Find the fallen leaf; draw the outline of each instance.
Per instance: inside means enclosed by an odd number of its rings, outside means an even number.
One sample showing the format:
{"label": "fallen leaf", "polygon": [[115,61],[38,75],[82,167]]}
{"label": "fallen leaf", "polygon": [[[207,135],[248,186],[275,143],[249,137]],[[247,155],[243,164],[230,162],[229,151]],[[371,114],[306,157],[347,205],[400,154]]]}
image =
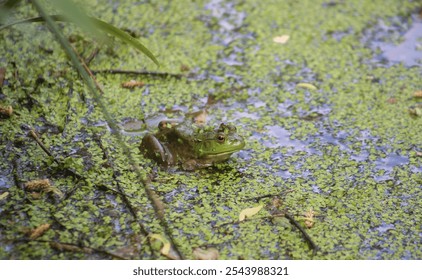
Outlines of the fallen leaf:
{"label": "fallen leaf", "polygon": [[418,98],[422,98],[422,89],[421,91],[417,91],[413,93],[413,97]]}
{"label": "fallen leaf", "polygon": [[141,81],[131,80],[127,82],[125,82],[121,84],[123,88],[129,88],[131,89],[137,87],[141,87],[145,85],[145,83]]}
{"label": "fallen leaf", "polygon": [[39,237],[45,233],[50,227],[51,225],[47,223],[48,224],[43,224],[34,229],[30,231],[30,235],[29,238],[33,240]]}
{"label": "fallen leaf", "polygon": [[283,44],[287,43],[287,42],[289,39],[289,35],[284,35],[280,36],[277,36],[273,38],[273,41],[276,43]]}
{"label": "fallen leaf", "polygon": [[190,70],[190,67],[184,64],[183,63],[180,67],[180,71],[185,72]]}
{"label": "fallen leaf", "polygon": [[215,248],[211,248],[203,249],[198,247],[193,250],[193,254],[196,259],[199,260],[215,260],[219,259],[219,253],[217,249]]}
{"label": "fallen leaf", "polygon": [[316,212],[311,209],[313,208],[311,208],[306,212],[304,213],[305,217],[305,222],[304,222],[307,228],[312,228],[315,222],[314,219],[315,214],[316,216]]}
{"label": "fallen leaf", "polygon": [[41,191],[51,186],[49,179],[39,179],[37,180],[33,180],[28,182],[24,185],[26,190],[31,191]]}
{"label": "fallen leaf", "polygon": [[206,124],[206,120],[208,115],[206,110],[202,110],[197,112],[193,115],[193,117],[195,124],[202,125]]}
{"label": "fallen leaf", "polygon": [[247,208],[242,210],[239,215],[239,221],[242,221],[246,219],[244,218],[248,218],[251,217],[256,214],[262,209],[263,205],[259,205],[259,206],[251,208]]}
{"label": "fallen leaf", "polygon": [[295,86],[297,87],[304,88],[311,90],[317,90],[317,87],[311,84],[307,83],[299,83]]}
{"label": "fallen leaf", "polygon": [[162,235],[158,234],[149,234],[150,238],[158,240],[163,243],[163,246],[160,251],[161,253],[162,254],[166,256],[169,254],[171,246],[170,242],[165,238]]}
{"label": "fallen leaf", "polygon": [[0,106],[0,114],[6,116],[6,117],[10,117],[13,113],[13,109],[12,106],[5,106],[7,107]]}
{"label": "fallen leaf", "polygon": [[0,200],[6,199],[8,197],[9,193],[10,192],[3,192],[5,193],[0,194]]}
{"label": "fallen leaf", "polygon": [[393,104],[397,103],[397,99],[392,97],[388,99],[387,98],[387,102],[391,104]]}
{"label": "fallen leaf", "polygon": [[[55,194],[61,198],[63,198],[63,194],[58,188],[54,186],[50,183],[49,179],[40,179],[38,180],[33,180],[26,183],[25,184],[25,190],[30,191],[33,195],[34,197],[34,193],[40,192],[44,192],[47,193],[51,192]],[[35,195],[35,198],[37,198],[37,195]]]}

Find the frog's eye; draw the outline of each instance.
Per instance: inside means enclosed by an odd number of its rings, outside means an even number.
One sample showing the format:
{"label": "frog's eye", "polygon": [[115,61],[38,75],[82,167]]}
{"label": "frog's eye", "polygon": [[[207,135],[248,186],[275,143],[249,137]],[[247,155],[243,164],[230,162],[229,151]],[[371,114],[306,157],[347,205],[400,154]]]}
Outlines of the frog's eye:
{"label": "frog's eye", "polygon": [[225,135],[224,134],[220,134],[217,136],[217,140],[219,143],[223,143],[225,140]]}

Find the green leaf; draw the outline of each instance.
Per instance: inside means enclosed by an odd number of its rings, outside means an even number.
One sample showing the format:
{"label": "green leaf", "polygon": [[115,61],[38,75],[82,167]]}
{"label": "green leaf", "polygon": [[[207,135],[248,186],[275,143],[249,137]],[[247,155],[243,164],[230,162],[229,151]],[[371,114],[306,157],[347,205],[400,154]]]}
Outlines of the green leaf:
{"label": "green leaf", "polygon": [[[97,18],[92,17],[88,17],[89,21],[94,24],[96,29],[102,32],[104,32],[119,39],[125,43],[136,49],[141,52],[147,56],[159,67],[159,62],[149,49],[144,46],[141,42],[126,32],[116,27]],[[7,28],[17,24],[36,22],[45,22],[44,18],[40,17],[33,17],[35,18],[30,18],[13,22],[2,26],[0,26],[0,31]],[[73,22],[73,19],[68,18],[62,15],[52,15],[50,16],[54,21]]]}
{"label": "green leaf", "polygon": [[11,12],[17,5],[22,0],[7,0],[0,3],[0,23],[4,22],[6,18],[8,18]]}
{"label": "green leaf", "polygon": [[121,40],[125,43],[137,49],[143,53],[147,56],[158,66],[159,66],[159,62],[158,61],[152,53],[141,43],[137,39],[133,37],[129,34],[118,28],[99,19],[95,18],[91,18],[96,24],[97,26],[110,35],[120,39]]}
{"label": "green leaf", "polygon": [[48,2],[55,8],[61,12],[62,17],[75,24],[83,30],[88,33],[95,37],[101,41],[106,39],[103,33],[98,31],[96,25],[87,14],[82,11],[73,1],[69,0],[55,0]]}

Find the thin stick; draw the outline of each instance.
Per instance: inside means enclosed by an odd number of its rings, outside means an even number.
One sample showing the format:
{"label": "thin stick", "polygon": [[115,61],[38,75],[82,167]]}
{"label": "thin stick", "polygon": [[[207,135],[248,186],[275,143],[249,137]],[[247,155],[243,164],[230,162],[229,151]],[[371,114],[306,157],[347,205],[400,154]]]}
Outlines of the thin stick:
{"label": "thin stick", "polygon": [[53,158],[54,162],[55,162],[60,165],[60,161],[56,159],[50,151],[41,141],[33,128],[32,130],[31,128],[30,133],[31,137],[33,138],[46,154]]}
{"label": "thin stick", "polygon": [[170,77],[181,78],[185,75],[181,74],[178,74],[162,72],[146,71],[131,70],[113,69],[107,69],[105,70],[92,70],[92,73],[97,74],[99,73],[104,74],[124,74],[143,75],[149,76],[166,77]]}
{"label": "thin stick", "polygon": [[312,240],[311,238],[304,229],[290,214],[286,213],[284,213],[284,215],[290,222],[292,224],[302,233],[305,239],[313,251],[313,255],[315,255],[318,247],[316,245]]}
{"label": "thin stick", "polygon": [[97,82],[93,78],[94,76],[84,62],[80,58],[60,31],[58,26],[51,17],[45,10],[39,2],[39,0],[31,0],[34,6],[46,23],[67,55],[69,56],[70,60],[83,79],[97,105],[103,112],[105,119],[121,148],[128,159],[129,163],[135,170],[155,211],[155,213],[165,233],[170,240],[175,251],[180,259],[184,259],[175,242],[170,230],[169,225],[163,216],[161,206],[157,204],[157,201],[153,190],[149,188],[148,184],[142,177],[141,169],[130,152],[129,147],[125,144],[117,126],[111,116],[106,106],[101,97],[102,91]]}
{"label": "thin stick", "polygon": [[95,48],[91,53],[84,61],[86,65],[89,65],[92,60],[94,59],[99,52],[101,50],[97,47],[95,47]]}

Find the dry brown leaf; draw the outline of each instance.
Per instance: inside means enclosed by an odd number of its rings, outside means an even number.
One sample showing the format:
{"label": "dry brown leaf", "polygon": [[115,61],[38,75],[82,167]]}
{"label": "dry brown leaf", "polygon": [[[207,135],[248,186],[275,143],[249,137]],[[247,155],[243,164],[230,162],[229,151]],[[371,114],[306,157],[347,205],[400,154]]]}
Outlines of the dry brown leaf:
{"label": "dry brown leaf", "polygon": [[259,206],[251,208],[247,208],[242,210],[239,215],[239,221],[242,221],[246,219],[247,218],[251,217],[259,212],[263,207],[263,205],[259,205]]}
{"label": "dry brown leaf", "polygon": [[312,228],[315,222],[314,219],[314,217],[317,213],[310,208],[307,212],[304,213],[305,217],[305,222],[304,222],[307,228]]}
{"label": "dry brown leaf", "polygon": [[396,104],[397,103],[397,99],[393,97],[389,98],[388,97],[387,102],[390,104]]}
{"label": "dry brown leaf", "polygon": [[420,98],[422,98],[422,90],[418,91],[416,91],[413,93],[413,97]]}
{"label": "dry brown leaf", "polygon": [[273,198],[271,202],[271,206],[277,209],[281,207],[283,203],[281,199],[280,198],[276,196],[276,197]]}
{"label": "dry brown leaf", "polygon": [[219,259],[219,253],[217,249],[215,248],[211,248],[203,249],[198,247],[193,250],[193,254],[196,260],[215,260]]}
{"label": "dry brown leaf", "polygon": [[198,112],[194,115],[194,117],[193,118],[195,123],[199,125],[203,125],[206,124],[206,121],[208,114],[206,110],[202,110]]}
{"label": "dry brown leaf", "polygon": [[137,87],[141,87],[145,85],[145,83],[141,81],[131,80],[130,81],[122,83],[121,86],[124,88],[129,88],[131,89]]}
{"label": "dry brown leaf", "polygon": [[49,179],[40,179],[38,180],[33,180],[28,182],[24,185],[26,190],[31,191],[41,191],[51,186]]}
{"label": "dry brown leaf", "polygon": [[289,39],[290,38],[289,35],[283,35],[281,36],[277,36],[273,38],[273,41],[276,43],[283,44],[287,43],[287,42]]}
{"label": "dry brown leaf", "polygon": [[12,106],[4,106],[6,107],[0,106],[0,115],[7,116],[5,117],[9,117],[13,114],[13,110]]}
{"label": "dry brown leaf", "polygon": [[41,179],[37,180],[33,180],[26,183],[25,184],[25,190],[30,191],[34,199],[39,198],[39,196],[35,193],[38,192],[43,192],[47,193],[51,192],[55,194],[61,198],[63,197],[63,193],[56,187],[52,186],[49,180],[50,179]]}
{"label": "dry brown leaf", "polygon": [[183,63],[180,67],[180,71],[185,72],[189,71],[190,69],[190,67],[184,64]]}
{"label": "dry brown leaf", "polygon": [[42,235],[50,228],[51,224],[50,224],[46,223],[48,224],[43,224],[34,229],[29,232],[30,233],[29,238],[33,240],[41,236]]}

